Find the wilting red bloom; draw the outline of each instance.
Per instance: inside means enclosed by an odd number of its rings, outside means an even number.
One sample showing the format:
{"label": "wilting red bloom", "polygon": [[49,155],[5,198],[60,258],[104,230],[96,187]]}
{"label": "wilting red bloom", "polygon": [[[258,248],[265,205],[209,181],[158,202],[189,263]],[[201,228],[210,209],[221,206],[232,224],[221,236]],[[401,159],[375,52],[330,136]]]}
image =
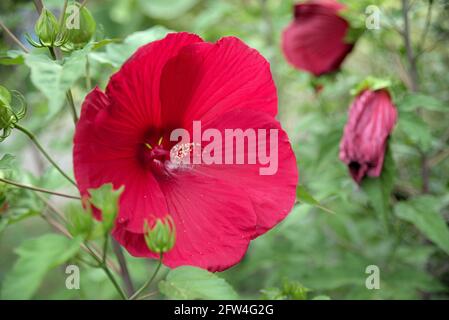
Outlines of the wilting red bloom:
{"label": "wilting red bloom", "polygon": [[[194,265],[214,271],[226,269],[240,261],[246,251],[250,241],[268,230],[285,218],[293,206],[298,175],[295,157],[287,136],[274,117],[277,113],[277,96],[268,63],[259,53],[236,38],[226,37],[215,43],[206,43],[196,35],[185,33],[175,33],[140,48],[109,81],[105,93],[96,88],[86,96],[74,140],[74,171],[81,194],[86,195],[88,189],[112,182],[115,188],[125,185],[125,190],[120,199],[120,208],[113,235],[134,256],[154,258],[158,256],[147,248],[144,237],[144,222],[170,214],[173,218],[177,234],[175,247],[163,256],[167,266]],[[193,120],[201,120],[203,130],[213,127],[223,133],[226,128],[279,129],[278,142],[278,169],[276,174],[268,176],[259,175],[260,164],[222,164],[178,166],[170,161],[169,153],[175,143],[170,141],[170,132],[176,128],[186,128],[190,133]]]}
{"label": "wilting red bloom", "polygon": [[345,42],[345,38],[350,26],[348,22],[338,14],[345,6],[333,0],[313,0],[303,3],[296,4],[294,8],[294,20],[284,31],[282,37],[282,48],[286,58],[292,65],[298,69],[307,71],[317,76],[333,72],[339,69],[344,59],[353,48],[354,44]]}
{"label": "wilting red bloom", "polygon": [[340,159],[348,165],[351,176],[358,184],[367,175],[371,177],[379,177],[382,170],[387,143],[388,138],[393,129],[397,119],[397,111],[391,100],[391,97],[386,89],[376,90],[378,91],[365,90],[358,94],[349,111],[349,118],[344,130],[344,134],[340,146]]}

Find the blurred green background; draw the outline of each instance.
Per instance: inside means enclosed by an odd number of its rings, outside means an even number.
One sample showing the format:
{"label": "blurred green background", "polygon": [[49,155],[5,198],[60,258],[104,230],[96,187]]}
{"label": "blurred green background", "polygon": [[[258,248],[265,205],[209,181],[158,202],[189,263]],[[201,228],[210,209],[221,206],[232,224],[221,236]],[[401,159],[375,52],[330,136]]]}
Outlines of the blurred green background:
{"label": "blurred green background", "polygon": [[[241,263],[221,274],[243,298],[304,298],[299,292],[304,287],[309,288],[308,298],[326,296],[332,299],[446,299],[449,295],[449,191],[449,0],[416,0],[410,2],[411,37],[417,57],[420,96],[409,92],[408,64],[402,35],[395,30],[403,26],[401,0],[370,1],[344,0],[352,16],[365,19],[365,8],[372,3],[382,9],[381,28],[364,32],[338,74],[314,80],[311,76],[287,65],[280,48],[281,31],[291,22],[293,1],[281,0],[127,0],[88,0],[87,6],[97,21],[97,39],[125,39],[123,43],[111,43],[88,53],[91,83],[84,77],[84,70],[72,73],[72,91],[78,108],[91,85],[105,86],[110,76],[139,45],[163,36],[167,30],[195,32],[208,41],[215,41],[224,36],[236,36],[260,52],[270,61],[279,96],[279,120],[288,133],[297,157],[301,186],[333,214],[304,202],[296,206],[286,220],[269,232],[252,242],[245,258]],[[350,90],[369,75],[392,80],[392,95],[399,110],[399,122],[392,136],[390,149],[396,165],[372,187],[360,188],[351,181],[346,166],[338,160],[338,149],[351,99]],[[73,127],[67,107],[55,100],[59,93],[55,91],[45,95],[39,89],[41,66],[24,61],[18,47],[2,32],[0,36],[0,84],[23,93],[28,103],[28,112],[22,124],[34,131],[64,169],[72,172],[71,153]],[[25,240],[53,231],[40,215],[48,209],[33,192],[1,186],[0,197],[8,206],[0,206],[0,289],[17,258],[14,250]],[[16,180],[51,189],[75,193],[74,189],[57,174],[20,132],[14,132],[0,147],[0,158],[7,154],[15,155],[15,159],[8,169]],[[66,290],[64,268],[60,266],[46,275],[33,299],[105,299],[118,297],[102,270],[81,266],[81,290]],[[24,33],[33,31],[37,15],[32,1],[1,0],[0,15],[3,22],[25,43]],[[147,278],[156,262],[127,256],[134,282],[141,283]],[[367,290],[365,268],[375,264],[380,268],[381,286],[380,290]],[[422,166],[429,170],[429,193],[422,192]],[[61,10],[63,1],[45,0],[45,5],[56,14]],[[49,198],[63,212],[68,204],[65,200]],[[314,88],[318,83],[324,87],[318,94]],[[430,5],[431,21],[427,22]],[[162,298],[156,291],[153,297]]]}

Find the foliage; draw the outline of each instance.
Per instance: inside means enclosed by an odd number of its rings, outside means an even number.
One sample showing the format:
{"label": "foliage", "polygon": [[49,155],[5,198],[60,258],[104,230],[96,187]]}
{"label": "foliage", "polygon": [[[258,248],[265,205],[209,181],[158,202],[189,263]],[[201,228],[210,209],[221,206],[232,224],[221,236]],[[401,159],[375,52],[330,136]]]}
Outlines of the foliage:
{"label": "foliage", "polygon": [[26,240],[16,251],[19,257],[12,269],[8,274],[4,281],[2,288],[2,299],[27,299],[31,298],[38,288],[47,272],[56,267],[64,263],[75,255],[80,248],[81,238],[69,239],[61,235],[51,234],[47,234],[38,238]]}
{"label": "foliage", "polygon": [[159,288],[163,294],[172,299],[237,299],[238,295],[234,290],[227,282],[216,275],[205,270],[193,267],[186,266],[184,267],[179,267],[170,271],[165,280],[159,283]]}

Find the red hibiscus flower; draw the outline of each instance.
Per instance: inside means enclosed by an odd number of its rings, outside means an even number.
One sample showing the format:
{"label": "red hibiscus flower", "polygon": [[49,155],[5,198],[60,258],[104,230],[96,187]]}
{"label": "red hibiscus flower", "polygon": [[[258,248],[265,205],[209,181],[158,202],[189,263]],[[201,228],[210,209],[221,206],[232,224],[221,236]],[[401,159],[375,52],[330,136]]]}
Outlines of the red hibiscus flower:
{"label": "red hibiscus flower", "polygon": [[345,42],[345,37],[350,27],[349,23],[338,14],[345,6],[333,0],[316,0],[303,3],[296,4],[294,8],[294,20],[284,31],[282,37],[282,48],[285,56],[289,63],[298,69],[307,71],[316,76],[334,72],[339,69],[344,59],[353,48],[354,44]]}
{"label": "red hibiscus flower", "polygon": [[347,164],[352,178],[359,184],[366,175],[373,177],[379,177],[382,170],[387,143],[388,138],[393,129],[397,119],[397,111],[391,100],[389,92],[385,89],[375,90],[365,90],[358,94],[351,106],[349,112],[349,118],[344,130],[344,134],[340,146],[340,159]]}
{"label": "red hibiscus flower", "polygon": [[[225,269],[239,262],[245,253],[250,241],[268,230],[285,218],[293,206],[298,175],[295,157],[287,136],[274,117],[277,113],[277,94],[268,63],[259,53],[236,38],[226,37],[215,43],[207,43],[197,36],[186,33],[175,33],[140,48],[110,80],[104,93],[97,88],[90,92],[83,103],[81,116],[76,129],[73,154],[75,175],[81,194],[86,195],[89,188],[96,188],[105,183],[111,183],[117,188],[124,185],[125,190],[121,196],[119,212],[112,235],[134,256],[156,258],[157,254],[147,248],[144,237],[144,223],[157,217],[162,218],[169,214],[173,218],[177,234],[175,247],[164,255],[163,261],[166,266],[192,265],[216,271]],[[177,165],[170,160],[169,153],[176,144],[170,140],[170,132],[176,128],[184,128],[191,133],[193,121],[201,120],[202,129],[212,128],[221,133],[228,129],[278,129],[278,171],[272,175],[259,175],[259,169],[264,166],[259,162],[252,164],[193,164],[189,166]],[[246,157],[250,151],[246,148],[235,153],[242,152]]]}

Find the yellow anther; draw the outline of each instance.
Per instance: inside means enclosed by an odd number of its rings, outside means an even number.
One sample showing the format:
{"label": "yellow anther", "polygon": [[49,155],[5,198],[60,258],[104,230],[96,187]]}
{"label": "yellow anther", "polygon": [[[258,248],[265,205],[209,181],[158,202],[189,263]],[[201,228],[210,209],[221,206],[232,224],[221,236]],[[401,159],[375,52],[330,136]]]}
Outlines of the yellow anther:
{"label": "yellow anther", "polygon": [[150,144],[146,143],[145,142],[145,146],[149,149],[152,150],[152,146]]}
{"label": "yellow anther", "polygon": [[158,145],[161,145],[163,140],[163,137],[161,136],[158,141]]}

